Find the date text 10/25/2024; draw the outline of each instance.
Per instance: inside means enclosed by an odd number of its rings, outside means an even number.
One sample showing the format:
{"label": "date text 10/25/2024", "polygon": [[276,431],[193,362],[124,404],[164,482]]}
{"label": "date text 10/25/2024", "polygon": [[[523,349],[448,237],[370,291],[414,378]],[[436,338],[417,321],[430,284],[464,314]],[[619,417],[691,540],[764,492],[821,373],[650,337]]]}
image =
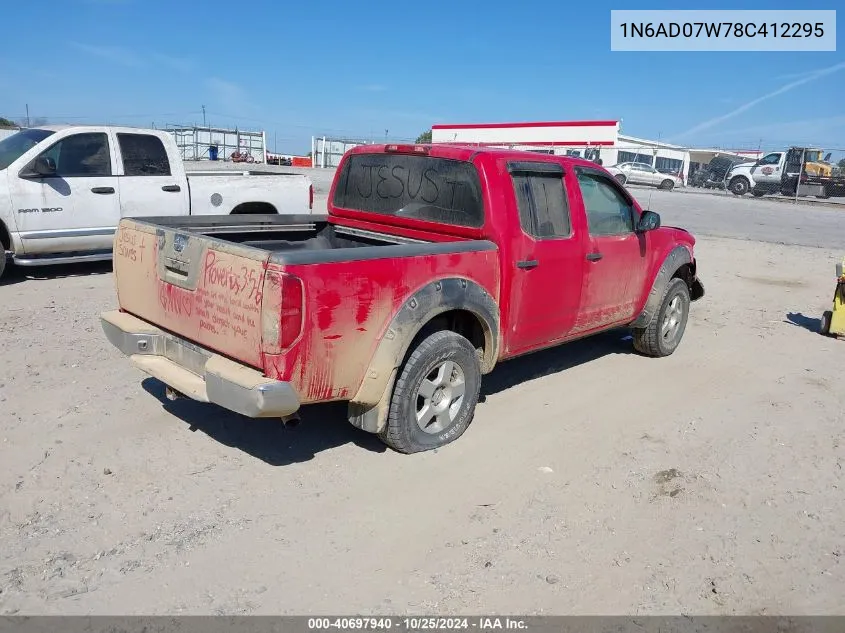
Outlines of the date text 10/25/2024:
{"label": "date text 10/25/2024", "polygon": [[358,617],[342,618],[308,618],[308,630],[380,630],[417,631],[468,630],[485,631],[510,630],[527,630],[527,624],[524,619],[504,617]]}

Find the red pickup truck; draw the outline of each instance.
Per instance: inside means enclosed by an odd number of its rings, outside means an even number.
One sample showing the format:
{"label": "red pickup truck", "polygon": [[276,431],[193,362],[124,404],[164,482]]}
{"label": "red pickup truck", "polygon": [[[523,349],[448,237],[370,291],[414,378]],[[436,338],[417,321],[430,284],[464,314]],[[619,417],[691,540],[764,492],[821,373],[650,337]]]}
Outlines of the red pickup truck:
{"label": "red pickup truck", "polygon": [[216,404],[249,417],[291,417],[305,404],[337,400],[348,401],[348,418],[357,427],[378,434],[391,448],[408,453],[437,448],[460,437],[474,416],[482,377],[500,361],[613,328],[631,327],[635,349],[656,358],[674,353],[685,331],[690,304],[705,294],[697,275],[693,236],[683,229],[661,227],[658,214],[644,210],[604,168],[580,159],[513,151],[449,145],[385,145],[357,147],[345,155],[332,184],[326,216],[167,217],[122,220],[115,237],[114,263],[119,309],[101,315],[106,336],[140,369],[165,383],[169,397],[183,396]]}

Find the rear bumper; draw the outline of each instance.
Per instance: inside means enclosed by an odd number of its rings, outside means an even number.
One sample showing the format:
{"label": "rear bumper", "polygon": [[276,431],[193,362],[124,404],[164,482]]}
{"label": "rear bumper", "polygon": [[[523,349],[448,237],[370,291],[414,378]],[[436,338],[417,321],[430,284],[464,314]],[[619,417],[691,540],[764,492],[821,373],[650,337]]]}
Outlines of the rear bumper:
{"label": "rear bumper", "polygon": [[131,360],[136,367],[187,397],[202,402],[209,402],[251,418],[282,417],[292,414],[300,408],[299,397],[289,383],[268,378],[255,369],[195,345],[186,340],[166,332],[147,322],[121,311],[111,311],[101,314],[101,323],[108,340]]}

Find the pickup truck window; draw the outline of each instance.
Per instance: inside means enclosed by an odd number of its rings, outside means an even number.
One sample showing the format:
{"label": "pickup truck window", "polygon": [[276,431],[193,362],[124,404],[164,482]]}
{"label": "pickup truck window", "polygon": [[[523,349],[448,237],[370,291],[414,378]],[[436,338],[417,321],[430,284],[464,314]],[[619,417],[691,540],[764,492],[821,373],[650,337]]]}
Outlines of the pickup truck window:
{"label": "pickup truck window", "polygon": [[561,174],[528,174],[522,173],[512,175],[522,229],[530,236],[538,238],[569,237],[571,233],[570,217],[567,198]]}
{"label": "pickup truck window", "polygon": [[40,155],[54,159],[56,167],[56,177],[100,177],[112,175],[112,169],[108,138],[105,133],[82,133],[63,138]]}
{"label": "pickup truck window", "polygon": [[773,153],[763,157],[763,158],[759,160],[758,165],[777,165],[781,157],[781,153]]}
{"label": "pickup truck window", "polygon": [[576,173],[583,200],[588,221],[589,233],[595,236],[607,236],[634,232],[633,213],[632,206],[621,192],[603,175],[579,169]]}
{"label": "pickup truck window", "polygon": [[134,134],[118,133],[117,136],[122,158],[125,176],[171,176],[171,170],[165,147],[161,140],[154,136],[146,134]]}
{"label": "pickup truck window", "polygon": [[485,221],[479,176],[474,166],[468,162],[424,156],[395,154],[361,154],[348,156],[339,175],[333,202],[337,208],[403,217],[467,227],[481,227]]}
{"label": "pickup truck window", "polygon": [[37,129],[26,129],[16,133],[0,141],[0,170],[6,169],[16,160],[40,142],[55,133],[49,130]]}

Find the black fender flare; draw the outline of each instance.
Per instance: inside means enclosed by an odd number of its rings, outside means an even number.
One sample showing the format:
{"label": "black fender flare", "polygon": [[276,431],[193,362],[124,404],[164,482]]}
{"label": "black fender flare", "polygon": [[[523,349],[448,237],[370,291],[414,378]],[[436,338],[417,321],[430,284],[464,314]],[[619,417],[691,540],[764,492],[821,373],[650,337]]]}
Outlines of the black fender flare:
{"label": "black fender flare", "polygon": [[656,276],[642,312],[631,325],[631,327],[640,328],[647,326],[657,313],[664,292],[669,282],[677,271],[684,265],[694,265],[694,261],[688,248],[681,246],[675,246],[664,260]]}
{"label": "black fender flare", "polygon": [[498,360],[500,337],[499,333],[500,317],[498,303],[480,284],[465,278],[453,277],[435,280],[418,289],[405,300],[386,328],[370,361],[359,389],[349,402],[348,417],[354,426],[370,432],[379,432],[386,422],[390,398],[397,373],[403,362],[414,339],[426,325],[439,315],[452,310],[464,310],[474,315],[481,325],[484,337],[484,351],[481,360],[482,373],[490,373]]}

